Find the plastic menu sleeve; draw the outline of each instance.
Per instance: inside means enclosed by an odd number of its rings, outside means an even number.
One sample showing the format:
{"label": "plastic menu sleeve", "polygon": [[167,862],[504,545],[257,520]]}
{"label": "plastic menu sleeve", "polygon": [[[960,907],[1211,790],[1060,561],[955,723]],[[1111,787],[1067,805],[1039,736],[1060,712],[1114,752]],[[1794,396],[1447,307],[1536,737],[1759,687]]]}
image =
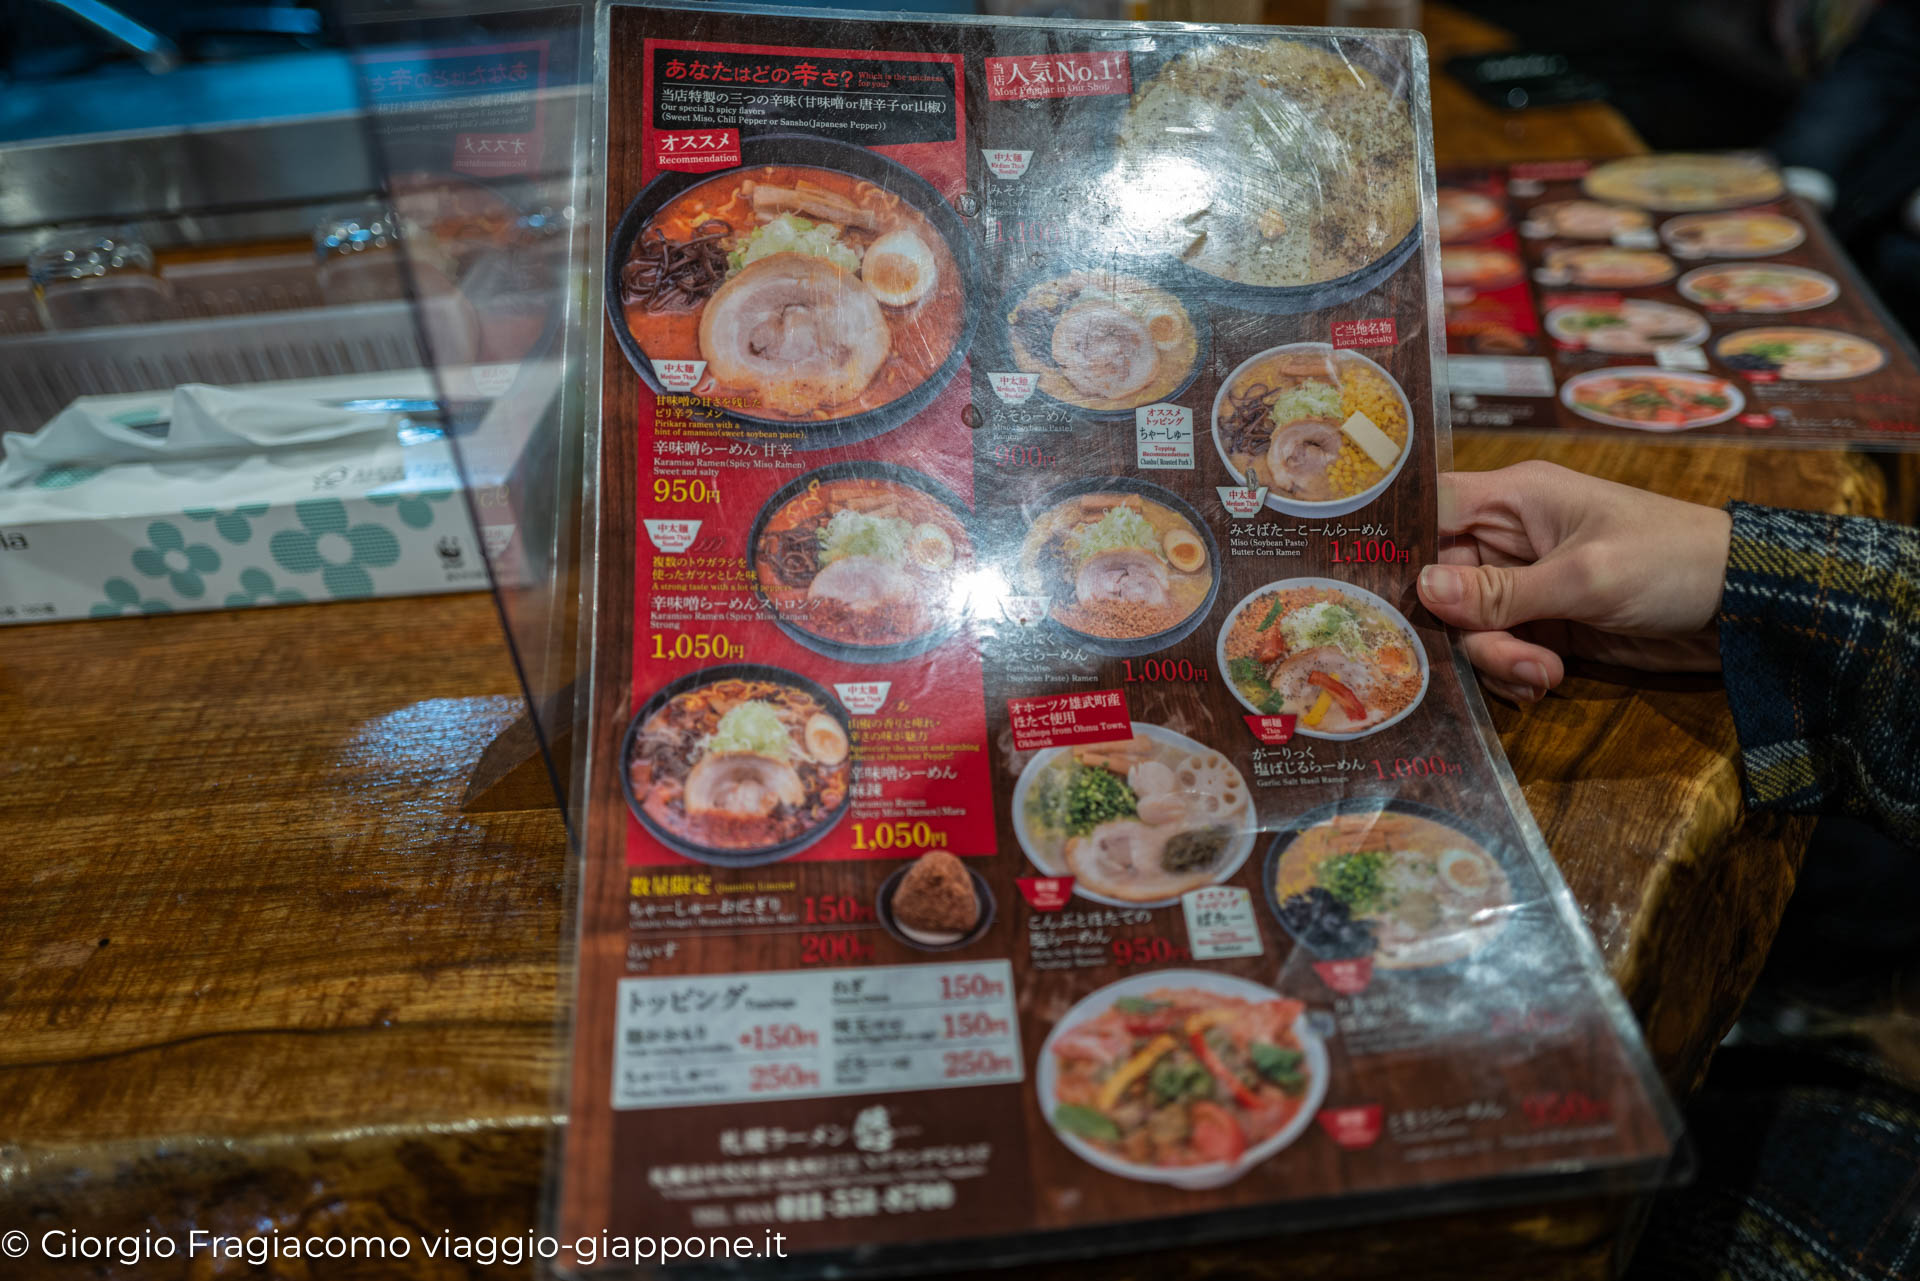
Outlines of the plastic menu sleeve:
{"label": "plastic menu sleeve", "polygon": [[1677,1142],[1677,1122],[1439,627],[1411,590],[1436,548],[1435,477],[1449,455],[1425,46],[1408,34],[612,7],[600,15],[606,163],[599,480],[579,990],[556,1228],[572,1271],[648,1271],[635,1240],[700,1241],[693,1266],[880,1273],[936,1255],[953,1266],[1271,1230],[1657,1182]]}

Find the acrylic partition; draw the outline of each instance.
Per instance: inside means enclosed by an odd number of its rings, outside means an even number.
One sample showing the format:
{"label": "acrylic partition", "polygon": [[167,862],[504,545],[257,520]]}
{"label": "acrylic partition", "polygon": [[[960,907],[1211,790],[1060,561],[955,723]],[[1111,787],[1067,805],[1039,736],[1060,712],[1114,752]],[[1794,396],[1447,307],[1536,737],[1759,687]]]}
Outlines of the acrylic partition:
{"label": "acrylic partition", "polygon": [[597,354],[598,309],[587,301],[588,247],[595,231],[588,196],[592,181],[592,6],[581,4],[348,5],[342,10],[364,113],[367,143],[383,177],[423,347],[429,357],[453,451],[530,709],[532,727],[560,795],[574,797],[568,770],[576,681],[583,523],[593,493],[581,459],[589,421],[598,411],[590,391]]}

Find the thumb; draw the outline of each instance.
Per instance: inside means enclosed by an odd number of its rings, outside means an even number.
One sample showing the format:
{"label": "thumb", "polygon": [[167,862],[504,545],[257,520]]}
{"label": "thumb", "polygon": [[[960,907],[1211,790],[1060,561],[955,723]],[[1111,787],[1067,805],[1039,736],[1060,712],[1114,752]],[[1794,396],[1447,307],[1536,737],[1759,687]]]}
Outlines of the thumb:
{"label": "thumb", "polygon": [[1579,619],[1579,601],[1575,575],[1566,571],[1569,567],[1548,562],[1516,567],[1484,565],[1429,565],[1419,574],[1418,591],[1422,602],[1443,621],[1468,631],[1497,631],[1540,619]]}

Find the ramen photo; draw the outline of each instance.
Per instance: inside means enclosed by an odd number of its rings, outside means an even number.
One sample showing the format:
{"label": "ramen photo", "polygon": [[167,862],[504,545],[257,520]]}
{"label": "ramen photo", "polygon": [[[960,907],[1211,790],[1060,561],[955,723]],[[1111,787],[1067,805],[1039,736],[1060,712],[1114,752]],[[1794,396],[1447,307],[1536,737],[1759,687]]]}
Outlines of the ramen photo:
{"label": "ramen photo", "polygon": [[1123,980],[1083,1000],[1059,1020],[1041,1050],[1037,1086],[1042,1113],[1057,1136],[1084,1160],[1125,1177],[1192,1188],[1219,1187],[1282,1150],[1303,1131],[1326,1091],[1327,1060],[1324,1047],[1303,1016],[1304,1005],[1247,980],[1207,972],[1175,970]]}
{"label": "ramen photo", "polygon": [[1169,906],[1186,892],[1230,878],[1252,850],[1256,818],[1247,783],[1235,765],[1222,754],[1172,730],[1136,723],[1130,740],[1046,749],[1030,759],[1014,792],[1014,828],[1023,850],[1044,875],[1074,877],[1074,891],[1099,901],[1128,905]]}
{"label": "ramen photo", "polygon": [[1566,282],[1578,286],[1615,289],[1641,287],[1660,283],[1672,277],[1677,269],[1673,259],[1658,251],[1587,246],[1547,250],[1544,276],[1563,276]]}
{"label": "ramen photo", "polygon": [[[1300,343],[1263,351],[1234,370],[1222,385],[1213,409],[1213,434],[1217,450],[1239,484],[1269,487],[1269,504],[1305,515],[1315,514],[1315,505],[1331,505],[1373,494],[1391,480],[1405,461],[1409,444],[1411,410],[1400,387],[1380,366],[1360,354],[1319,343]],[[1355,503],[1327,514],[1340,514],[1359,505]]]}
{"label": "ramen photo", "polygon": [[1784,252],[1802,243],[1806,235],[1804,227],[1794,219],[1764,211],[1690,215],[1670,220],[1661,229],[1662,236],[1675,253],[1691,257],[1719,256],[1724,257],[1764,256]]}
{"label": "ramen photo", "polygon": [[1705,267],[1690,272],[1677,283],[1680,293],[1690,301],[1716,309],[1729,309],[1755,314],[1774,314],[1810,310],[1837,300],[1840,291],[1836,280],[1822,273],[1801,267],[1752,264],[1731,264],[1723,266]]}
{"label": "ramen photo", "polygon": [[1497,248],[1465,247],[1448,246],[1441,251],[1442,284],[1451,289],[1470,289],[1480,291],[1492,291],[1518,283],[1523,275],[1522,263],[1513,253]]}
{"label": "ramen photo", "polygon": [[1860,377],[1878,370],[1886,363],[1886,352],[1865,338],[1835,330],[1804,327],[1769,327],[1743,330],[1725,335],[1716,343],[1715,352],[1727,366],[1740,371],[1770,373],[1787,380],[1834,381]]}
{"label": "ramen photo", "polygon": [[1027,289],[1007,316],[1011,353],[1018,369],[1039,375],[1039,389],[1054,399],[1095,412],[1123,412],[1170,398],[1192,377],[1200,355],[1199,336],[1192,316],[1179,299],[1165,290],[1131,276],[1113,272],[1074,272],[1043,281]]}
{"label": "ramen photo", "polygon": [[1248,595],[1229,615],[1218,642],[1217,655],[1221,669],[1237,699],[1257,715],[1296,715],[1295,733],[1311,737],[1345,739],[1373,733],[1408,714],[1426,693],[1427,671],[1424,651],[1406,621],[1387,603],[1371,593],[1328,580],[1303,578],[1279,582]]}
{"label": "ramen photo", "polygon": [[[1407,100],[1355,57],[1291,39],[1248,39],[1196,48],[1173,58],[1136,90],[1119,134],[1120,181],[1099,185],[1108,191],[1149,191],[1155,199],[1147,239],[1203,273],[1238,284],[1265,288],[1309,286],[1351,275],[1378,261],[1405,242],[1418,225],[1419,204],[1414,127]],[[1136,235],[1143,205],[1137,200],[1115,204],[1110,216]]]}
{"label": "ramen photo", "polygon": [[1078,493],[1055,502],[1040,511],[1025,535],[1018,560],[1018,577],[1027,593],[1051,598],[1050,616],[1061,625],[1088,638],[1123,641],[1157,636],[1181,627],[1196,615],[1212,597],[1219,572],[1208,542],[1191,518],[1165,501],[1127,487]]}
{"label": "ramen photo", "polygon": [[931,222],[897,192],[831,168],[774,164],[729,171],[699,183],[671,199],[640,229],[619,276],[625,324],[647,358],[706,362],[696,395],[740,398],[751,417],[802,422],[839,419],[882,407],[914,391],[945,367],[965,324],[964,282],[951,250]]}
{"label": "ramen photo", "polygon": [[753,567],[760,590],[783,623],[811,635],[848,646],[877,647],[901,646],[942,634],[958,623],[963,612],[954,588],[973,567],[973,543],[955,510],[928,490],[884,474],[862,475],[858,466],[839,465],[788,488],[795,491],[763,520],[754,549]]}
{"label": "ramen photo", "polygon": [[1515,898],[1507,872],[1485,846],[1448,823],[1386,803],[1347,802],[1330,815],[1278,839],[1269,867],[1271,901],[1281,922],[1306,948],[1341,955],[1365,954],[1368,940],[1375,967],[1397,971],[1446,964],[1469,956],[1497,935]]}
{"label": "ramen photo", "polygon": [[1778,170],[1759,156],[1668,153],[1629,157],[1604,163],[1591,170],[1582,182],[1586,194],[1600,200],[1616,201],[1662,212],[1686,212],[1727,208],[1773,200],[1785,190]]}
{"label": "ramen photo", "polygon": [[1616,304],[1586,304],[1558,306],[1547,312],[1543,320],[1550,334],[1563,343],[1599,353],[1616,354],[1649,353],[1660,347],[1703,343],[1709,333],[1708,321],[1697,313],[1671,304],[1628,298]]}
{"label": "ramen photo", "polygon": [[630,733],[625,766],[630,797],[640,819],[683,852],[725,861],[772,853],[783,857],[819,837],[845,812],[851,780],[849,735],[843,711],[797,681],[735,675],[721,667],[701,675],[711,678],[670,695]]}
{"label": "ramen photo", "polygon": [[1651,431],[1678,431],[1725,422],[1744,408],[1744,396],[1730,381],[1712,375],[1639,367],[1598,369],[1570,378],[1561,388],[1561,402],[1577,414],[1596,422]]}
{"label": "ramen photo", "polygon": [[1524,232],[1533,238],[1558,237],[1577,239],[1607,240],[1617,236],[1650,231],[1653,220],[1642,210],[1587,200],[1567,200],[1541,203],[1528,211]]}
{"label": "ramen photo", "polygon": [[1502,206],[1492,198],[1482,193],[1456,187],[1441,187],[1437,193],[1439,234],[1443,244],[1474,239],[1490,234],[1504,226],[1506,219]]}

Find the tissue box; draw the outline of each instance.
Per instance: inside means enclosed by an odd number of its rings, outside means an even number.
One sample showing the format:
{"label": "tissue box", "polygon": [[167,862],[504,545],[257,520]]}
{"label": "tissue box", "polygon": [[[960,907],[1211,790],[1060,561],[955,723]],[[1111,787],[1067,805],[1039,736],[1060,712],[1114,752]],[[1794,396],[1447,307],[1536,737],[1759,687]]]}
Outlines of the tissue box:
{"label": "tissue box", "polygon": [[[488,577],[449,446],[439,431],[396,414],[348,415],[337,408],[288,401],[213,388],[183,387],[169,393],[81,398],[34,436],[10,436],[0,475],[0,623],[19,623],[484,589]],[[161,436],[141,428],[171,417],[172,430]],[[374,395],[406,394],[382,387]]]}

